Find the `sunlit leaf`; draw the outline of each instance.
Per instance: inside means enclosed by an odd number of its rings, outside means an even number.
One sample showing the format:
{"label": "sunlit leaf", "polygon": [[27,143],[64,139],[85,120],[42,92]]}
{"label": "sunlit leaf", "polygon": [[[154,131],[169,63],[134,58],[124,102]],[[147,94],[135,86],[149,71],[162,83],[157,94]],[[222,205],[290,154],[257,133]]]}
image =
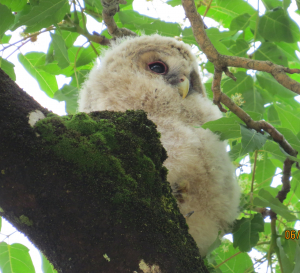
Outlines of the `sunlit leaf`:
{"label": "sunlit leaf", "polygon": [[3,60],[0,56],[0,66],[3,71],[8,75],[9,75],[11,79],[15,81],[16,80],[16,76],[14,70],[15,65],[12,63],[4,59]]}
{"label": "sunlit leaf", "polygon": [[55,24],[61,21],[65,15],[67,13],[71,10],[67,0],[40,0],[39,5],[33,6],[29,12],[19,17],[17,22],[14,27],[15,29],[23,25],[27,26],[26,31],[30,33],[30,32],[34,32],[46,27],[48,27],[53,24]]}
{"label": "sunlit leaf", "polygon": [[53,97],[53,95],[56,91],[58,88],[57,82],[55,76],[48,73],[36,67],[39,63],[39,60],[45,56],[45,54],[43,53],[39,53],[31,52],[33,53],[28,53],[24,55],[22,54],[18,54],[18,58],[24,67],[28,72],[30,74],[36,79],[41,89],[49,95],[47,96]]}
{"label": "sunlit leaf", "polygon": [[294,215],[289,212],[288,208],[284,205],[276,198],[272,196],[269,192],[264,189],[261,189],[258,194],[258,196],[254,198],[253,203],[254,205],[262,207],[269,207],[276,213],[280,215],[286,219],[288,221],[294,221],[298,219],[294,216]]}
{"label": "sunlit leaf", "polygon": [[17,243],[10,245],[4,242],[0,242],[0,267],[2,271],[2,273],[35,273],[35,271],[31,258],[29,254],[29,249],[25,246],[18,243]]}
{"label": "sunlit leaf", "polygon": [[[9,9],[16,12],[17,11],[21,11],[24,6],[25,5],[27,4],[27,0],[0,0],[0,4],[6,5]],[[0,9],[1,11],[1,6]]]}
{"label": "sunlit leaf", "polygon": [[298,41],[299,34],[300,34],[298,25],[290,18],[285,10],[279,8],[274,10],[266,12],[260,19],[258,25],[258,31],[266,40],[275,42],[279,42],[283,41],[287,43],[292,43]]}

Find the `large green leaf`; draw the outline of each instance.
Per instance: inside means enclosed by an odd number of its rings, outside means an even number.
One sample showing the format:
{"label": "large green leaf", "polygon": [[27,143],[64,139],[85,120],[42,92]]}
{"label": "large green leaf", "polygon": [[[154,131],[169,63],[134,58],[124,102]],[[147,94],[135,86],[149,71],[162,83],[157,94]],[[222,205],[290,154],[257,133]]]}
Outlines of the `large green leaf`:
{"label": "large green leaf", "polygon": [[233,245],[236,249],[237,246],[241,252],[247,252],[251,250],[257,243],[259,239],[259,232],[263,232],[264,230],[264,221],[261,215],[262,214],[256,214],[251,218],[243,218],[236,221],[235,226],[233,230]]}
{"label": "large green leaf", "polygon": [[296,54],[296,51],[299,51],[299,47],[297,43],[291,43],[280,42],[276,43],[277,47],[283,52],[288,61],[297,62],[299,62],[299,59]]}
{"label": "large green leaf", "polygon": [[234,18],[231,22],[230,26],[230,30],[233,31],[244,30],[250,23],[251,16],[247,13],[245,13],[243,14],[238,16]]}
{"label": "large green leaf", "polygon": [[135,11],[131,10],[124,10],[126,11],[122,11],[118,12],[119,18],[122,24],[125,25],[125,24],[134,25],[137,27],[140,25],[147,24],[148,24],[155,21],[157,19],[142,15]]}
{"label": "large green leaf", "polygon": [[10,245],[4,242],[0,242],[0,267],[2,271],[2,273],[35,273],[35,271],[31,258],[29,254],[29,249],[25,246],[17,243]]}
{"label": "large green leaf", "polygon": [[[21,11],[24,6],[25,5],[27,4],[27,0],[0,0],[0,4],[6,5],[9,9],[16,12],[17,11]],[[0,9],[1,11],[1,6]]]}
{"label": "large green leaf", "polygon": [[242,146],[241,154],[252,152],[261,148],[265,143],[267,139],[267,134],[263,135],[259,133],[252,129],[248,129],[246,126],[242,125],[240,125],[242,138],[241,142]]}
{"label": "large green leaf", "polygon": [[64,39],[59,35],[50,33],[52,40],[54,51],[54,56],[58,63],[58,66],[62,69],[63,69],[69,66],[70,61],[69,61],[67,48]]}
{"label": "large green leaf", "polygon": [[27,32],[31,33],[50,26],[53,24],[56,24],[62,20],[66,14],[70,12],[70,6],[67,0],[40,0],[38,5],[32,7],[28,13],[23,15],[19,17],[14,27],[16,30],[16,28],[24,25],[27,26],[26,31]]}
{"label": "large green leaf", "polygon": [[298,219],[294,216],[294,215],[289,212],[288,208],[284,205],[276,198],[272,196],[269,192],[264,189],[261,189],[258,194],[258,196],[254,198],[253,203],[254,205],[262,207],[269,207],[276,213],[280,215],[288,221],[294,221]]}
{"label": "large green leaf", "polygon": [[[231,20],[236,17],[242,14],[246,13],[250,14],[251,18],[250,20],[254,25],[256,20],[255,16],[254,16],[257,12],[251,5],[244,1],[234,0],[213,0],[210,6],[210,8],[207,14],[207,17],[209,17],[213,19],[218,22],[222,23],[223,27],[229,28]],[[199,14],[204,14],[205,10],[206,10],[206,6],[203,5],[202,4],[198,10]]]}
{"label": "large green leaf", "polygon": [[272,162],[268,157],[268,153],[266,152],[259,152],[257,158],[255,174],[255,182],[260,186],[255,189],[271,184],[273,176],[275,175],[276,168]]}
{"label": "large green leaf", "polygon": [[288,65],[287,58],[284,53],[284,52],[279,49],[274,43],[267,42],[263,42],[260,47],[256,50],[254,55],[254,59],[259,60],[263,60],[270,61],[276,64],[285,66],[286,68]]}
{"label": "large green leaf", "polygon": [[274,96],[275,95],[281,98],[286,98],[290,99],[294,97],[296,95],[292,91],[286,88],[280,84],[269,74],[265,72],[258,72],[260,73],[256,73],[256,77],[261,87],[265,89],[271,94]]}
{"label": "large green leaf", "polygon": [[221,82],[221,86],[223,90],[224,93],[230,97],[232,95],[237,94],[235,93],[240,93],[242,94],[248,91],[252,91],[253,89],[253,79],[249,74],[248,76],[245,72],[239,71],[239,72],[235,74],[235,76],[237,80],[235,81],[229,78]]}
{"label": "large green leaf", "polygon": [[14,16],[9,8],[5,5],[0,4],[0,39],[3,37],[5,32],[13,25],[14,21]]}
{"label": "large green leaf", "polygon": [[285,108],[280,105],[274,105],[276,110],[277,110],[281,123],[282,126],[288,128],[292,131],[292,133],[296,135],[300,130],[300,114],[295,113],[286,108]]}
{"label": "large green leaf", "polygon": [[55,93],[53,98],[59,101],[65,101],[66,103],[66,112],[70,115],[72,115],[76,113],[78,108],[78,96],[79,90],[77,86],[74,86],[65,84],[62,88]]}
{"label": "large green leaf", "polygon": [[[216,250],[212,253],[215,255],[215,263],[218,264],[223,264],[219,267],[220,271],[218,272],[239,273],[245,273],[247,269],[248,270],[253,270],[253,264],[251,260],[251,259],[247,253],[238,253],[239,251],[233,247],[232,243],[228,240],[224,240],[223,244]],[[226,263],[223,262],[226,261]]]}
{"label": "large green leaf", "polygon": [[156,33],[157,33],[164,36],[172,36],[170,37],[179,36],[181,32],[181,30],[180,25],[177,23],[169,23],[158,20],[157,20],[152,23],[144,24],[139,26],[139,29],[145,30],[144,31],[146,35],[150,35]]}
{"label": "large green leaf", "polygon": [[16,80],[16,76],[14,70],[14,66],[16,66],[12,63],[4,59],[3,60],[0,56],[0,66],[3,71],[10,76],[11,79],[15,81]]}
{"label": "large green leaf", "polygon": [[258,31],[262,37],[269,41],[278,42],[282,41],[288,43],[293,43],[298,41],[300,33],[298,25],[292,20],[290,18],[287,13],[284,9],[279,8],[271,11],[267,11],[260,19],[258,25]]}
{"label": "large green leaf", "polygon": [[240,122],[239,118],[235,117],[229,117],[231,118],[223,117],[217,120],[207,122],[201,126],[201,127],[205,129],[209,129],[213,132],[219,135],[220,135],[220,139],[223,140],[231,138],[237,138],[241,137]]}
{"label": "large green leaf", "polygon": [[41,64],[41,60],[45,59],[46,54],[42,53],[35,52],[29,53],[28,53],[24,55],[20,53],[19,55],[18,53],[18,58],[20,62],[28,72],[30,74],[36,79],[40,87],[49,97],[53,97],[53,94],[57,91],[58,87],[57,82],[55,76],[48,73],[36,67]]}

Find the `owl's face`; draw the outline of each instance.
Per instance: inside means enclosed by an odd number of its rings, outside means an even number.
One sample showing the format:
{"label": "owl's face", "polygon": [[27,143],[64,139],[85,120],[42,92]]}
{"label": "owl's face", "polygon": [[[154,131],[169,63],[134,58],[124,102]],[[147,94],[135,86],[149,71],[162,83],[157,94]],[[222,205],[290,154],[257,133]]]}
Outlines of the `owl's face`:
{"label": "owl's face", "polygon": [[[137,110],[141,109],[147,112],[151,118],[175,115],[186,122],[193,124],[201,124],[208,120],[208,110],[206,94],[200,79],[196,58],[192,52],[190,46],[171,38],[158,35],[131,38],[121,42],[119,42],[106,52],[101,59],[101,63],[99,67],[93,68],[85,85],[81,93],[81,97],[79,101],[79,111],[87,112],[105,110],[124,111],[130,109]],[[199,119],[199,111],[203,112]]]}

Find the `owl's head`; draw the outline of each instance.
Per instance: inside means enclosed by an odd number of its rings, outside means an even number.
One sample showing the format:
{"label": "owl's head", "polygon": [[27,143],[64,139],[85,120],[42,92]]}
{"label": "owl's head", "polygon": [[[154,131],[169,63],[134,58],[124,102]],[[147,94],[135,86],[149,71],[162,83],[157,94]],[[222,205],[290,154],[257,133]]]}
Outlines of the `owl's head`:
{"label": "owl's head", "polygon": [[192,52],[190,46],[173,38],[165,37],[157,35],[126,38],[121,40],[117,40],[109,50],[105,51],[101,58],[100,66],[95,66],[91,72],[80,94],[79,107],[79,111],[87,112],[105,110],[109,110],[124,111],[128,109],[136,110],[141,109],[147,112],[151,115],[171,115],[186,112],[184,108],[199,108],[199,100],[205,97],[205,92],[200,79],[196,58]]}

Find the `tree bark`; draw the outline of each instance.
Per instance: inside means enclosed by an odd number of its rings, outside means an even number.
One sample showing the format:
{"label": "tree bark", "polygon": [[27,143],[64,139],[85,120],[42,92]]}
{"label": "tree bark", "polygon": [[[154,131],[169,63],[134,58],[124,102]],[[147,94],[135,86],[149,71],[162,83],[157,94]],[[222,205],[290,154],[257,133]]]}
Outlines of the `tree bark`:
{"label": "tree bark", "polygon": [[[115,112],[97,112],[66,117],[58,117],[42,107],[21,89],[0,69],[0,199],[1,215],[7,219],[30,239],[44,254],[59,272],[67,273],[88,272],[92,273],[107,272],[121,273],[130,272],[207,272],[193,238],[188,233],[188,228],[184,218],[180,213],[166,178],[167,170],[161,165],[166,158],[166,153],[160,142],[156,127],[142,111],[121,113]],[[47,116],[33,127],[29,124],[34,116]]]}

